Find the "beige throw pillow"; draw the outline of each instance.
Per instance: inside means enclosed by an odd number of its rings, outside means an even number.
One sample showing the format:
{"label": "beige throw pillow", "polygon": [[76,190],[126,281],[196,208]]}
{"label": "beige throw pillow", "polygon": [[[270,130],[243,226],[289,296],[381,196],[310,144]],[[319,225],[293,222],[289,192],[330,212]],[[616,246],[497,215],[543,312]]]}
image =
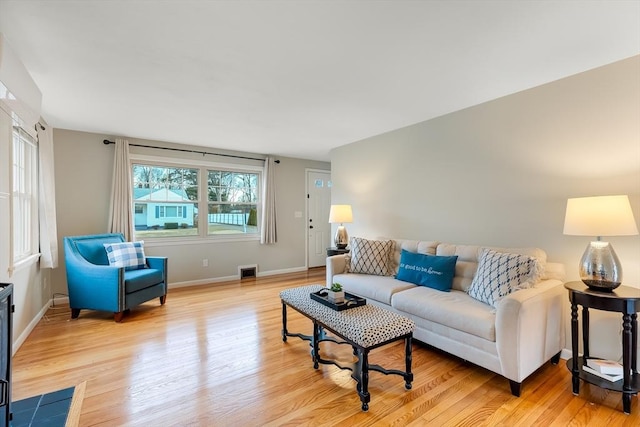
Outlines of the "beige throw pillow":
{"label": "beige throw pillow", "polygon": [[391,255],[393,252],[394,244],[394,240],[369,240],[356,237],[350,238],[350,252],[349,271],[353,273],[368,274],[384,276],[394,275],[394,273],[391,261]]}

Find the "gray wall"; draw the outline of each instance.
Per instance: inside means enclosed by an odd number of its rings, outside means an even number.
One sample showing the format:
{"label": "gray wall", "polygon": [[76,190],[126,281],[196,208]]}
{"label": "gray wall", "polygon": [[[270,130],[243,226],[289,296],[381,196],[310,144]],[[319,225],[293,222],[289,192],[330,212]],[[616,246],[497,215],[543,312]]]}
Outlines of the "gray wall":
{"label": "gray wall", "polygon": [[[261,245],[259,241],[219,242],[207,242],[192,244],[159,244],[146,241],[145,252],[149,255],[169,256],[169,286],[206,283],[238,275],[238,265],[258,264],[258,274],[272,274],[278,272],[297,271],[306,267],[305,228],[304,218],[294,218],[294,211],[306,212],[305,168],[330,170],[330,163],[281,157],[276,157],[282,161],[276,168],[278,223],[278,243],[274,245]],[[63,236],[101,233],[107,231],[109,202],[113,163],[114,145],[105,145],[101,142],[105,139],[115,140],[112,135],[106,135],[56,129],[54,135],[58,233],[62,253],[62,240]],[[54,292],[66,293],[66,275],[62,257],[60,267],[51,272]],[[153,154],[165,157],[170,155],[168,151],[131,148],[132,153]],[[159,146],[172,146],[166,143],[129,138],[129,143]],[[179,145],[172,147],[218,152],[224,151]],[[209,259],[209,268],[201,267],[204,258]],[[176,154],[184,158],[190,158],[189,154]],[[190,156],[202,160],[202,155]],[[228,161],[216,157],[214,161]]]}
{"label": "gray wall", "polygon": [[[332,203],[352,203],[354,220],[348,227],[349,235],[373,238],[380,236],[444,241],[452,243],[504,246],[536,246],[546,250],[549,260],[565,263],[569,280],[578,280],[577,264],[590,238],[563,235],[566,198],[597,195],[629,194],[637,223],[640,218],[640,55],[629,59],[428,121],[334,149],[331,154],[333,187]],[[596,312],[592,318],[592,355],[620,358],[621,317]],[[625,284],[640,288],[640,236],[607,238],[613,245],[623,265]],[[570,348],[570,336],[568,332],[566,348]]]}

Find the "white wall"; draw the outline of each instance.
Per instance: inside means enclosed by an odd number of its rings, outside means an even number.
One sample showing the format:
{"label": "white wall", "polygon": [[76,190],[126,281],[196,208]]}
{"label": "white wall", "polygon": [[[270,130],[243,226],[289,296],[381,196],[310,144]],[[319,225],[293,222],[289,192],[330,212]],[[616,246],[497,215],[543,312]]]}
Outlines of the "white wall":
{"label": "white wall", "polygon": [[[306,268],[305,249],[305,228],[304,218],[294,218],[294,211],[305,211],[306,198],[305,177],[305,168],[330,169],[330,163],[281,157],[277,157],[282,161],[276,167],[276,177],[278,220],[278,243],[274,245],[260,245],[259,241],[248,241],[225,243],[202,243],[181,245],[146,242],[145,249],[147,255],[169,256],[169,286],[206,283],[237,276],[239,265],[258,264],[258,275],[302,270]],[[108,215],[114,151],[114,145],[104,145],[102,141],[106,139],[114,140],[114,136],[56,129],[54,135],[58,230],[61,252],[63,236],[105,233],[108,225]],[[66,293],[66,277],[63,253],[60,265],[52,274],[54,292]],[[131,152],[167,157],[172,152],[132,147]],[[173,146],[163,142],[129,138],[129,143],[157,146]],[[172,147],[217,152],[225,151],[184,145]],[[181,158],[202,160],[203,155],[183,153]],[[202,259],[209,259],[209,267],[202,267]],[[259,157],[250,153],[240,153],[245,156]],[[233,161],[218,157],[214,161]],[[253,164],[263,164],[254,160]]]}
{"label": "white wall", "polygon": [[[332,203],[352,203],[354,222],[348,226],[350,236],[411,238],[455,243],[503,246],[536,246],[546,250],[549,260],[565,263],[569,280],[579,280],[577,264],[590,238],[562,235],[566,198],[595,195],[626,194],[630,197],[636,221],[640,220],[640,55],[632,58],[444,116],[338,148],[332,151]],[[620,339],[621,317],[594,311],[592,318],[591,354],[612,358],[621,358]],[[640,288],[640,236],[607,238],[615,248],[623,266],[625,284]],[[568,325],[566,348],[571,348]],[[567,326],[569,317],[567,298]]]}

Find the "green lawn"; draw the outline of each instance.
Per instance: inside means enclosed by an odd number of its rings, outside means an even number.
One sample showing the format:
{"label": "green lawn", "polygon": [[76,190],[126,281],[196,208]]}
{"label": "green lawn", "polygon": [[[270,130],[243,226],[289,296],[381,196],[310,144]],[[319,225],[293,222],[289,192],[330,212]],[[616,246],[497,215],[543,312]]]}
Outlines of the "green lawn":
{"label": "green lawn", "polygon": [[[198,236],[198,228],[179,228],[177,229],[161,229],[155,230],[151,229],[145,230],[138,230],[135,232],[137,239],[148,237],[152,238],[167,237],[175,237]],[[208,234],[241,234],[245,233],[243,226],[239,226],[222,224],[209,224],[208,229]],[[257,226],[246,226],[246,233],[257,233]]]}

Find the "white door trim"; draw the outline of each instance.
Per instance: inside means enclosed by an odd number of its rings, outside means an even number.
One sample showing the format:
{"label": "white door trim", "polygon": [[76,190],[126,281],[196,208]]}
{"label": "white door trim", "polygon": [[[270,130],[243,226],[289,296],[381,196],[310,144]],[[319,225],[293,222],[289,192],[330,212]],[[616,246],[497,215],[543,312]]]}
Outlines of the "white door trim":
{"label": "white door trim", "polygon": [[305,238],[305,266],[308,270],[309,266],[309,233],[308,229],[309,225],[309,204],[307,198],[308,198],[309,180],[309,174],[314,172],[317,173],[327,173],[331,176],[331,170],[320,169],[312,168],[305,168],[305,185],[304,190],[305,214],[304,226]]}

